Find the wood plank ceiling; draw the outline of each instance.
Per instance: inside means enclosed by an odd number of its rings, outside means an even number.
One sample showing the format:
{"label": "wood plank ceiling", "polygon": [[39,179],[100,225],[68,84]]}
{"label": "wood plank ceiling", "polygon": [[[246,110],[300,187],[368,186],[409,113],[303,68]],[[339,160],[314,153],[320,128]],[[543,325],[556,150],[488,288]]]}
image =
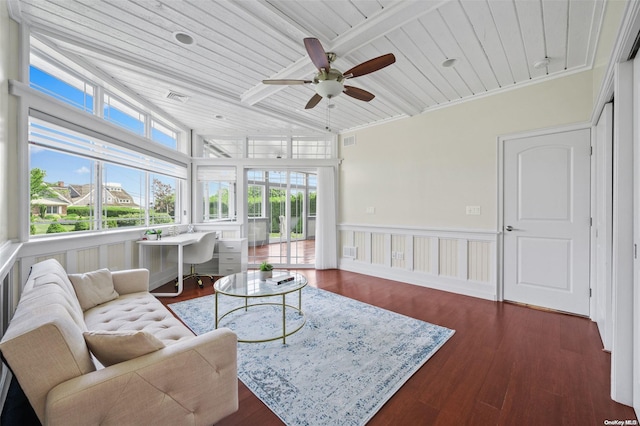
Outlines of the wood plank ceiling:
{"label": "wood plank ceiling", "polygon": [[[330,125],[332,132],[340,132],[399,117],[412,116],[428,110],[567,73],[589,69],[593,62],[606,0],[452,0],[448,1],[368,0],[303,0],[210,1],[198,0],[9,0],[9,11],[15,20],[29,24],[38,45],[52,47],[105,75],[201,135],[270,135],[318,133]],[[350,80],[349,84],[374,93],[376,98],[367,103],[342,95],[323,101],[310,111],[303,108],[314,93],[313,85],[283,86],[263,85],[261,81],[268,78],[311,79],[316,73],[302,42],[304,37],[318,37],[326,51],[338,54],[332,66],[342,71],[381,54],[394,53],[398,62],[379,71]],[[176,41],[175,34],[186,33],[195,41],[189,46]],[[166,98],[172,91],[187,97],[185,103]],[[454,66],[442,67],[446,59],[456,59]],[[535,65],[548,57],[548,64]]]}

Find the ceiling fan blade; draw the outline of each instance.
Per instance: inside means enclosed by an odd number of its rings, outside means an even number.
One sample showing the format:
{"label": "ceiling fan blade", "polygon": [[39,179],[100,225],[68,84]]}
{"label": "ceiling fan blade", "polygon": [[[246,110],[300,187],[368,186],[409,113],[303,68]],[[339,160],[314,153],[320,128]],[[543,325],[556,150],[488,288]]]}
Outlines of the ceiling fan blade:
{"label": "ceiling fan blade", "polygon": [[305,109],[311,109],[313,108],[322,100],[322,96],[321,96],[318,94],[314,94],[314,95],[308,102],[305,107]]}
{"label": "ceiling fan blade", "polygon": [[320,72],[323,69],[328,72],[330,68],[329,59],[328,61],[327,55],[319,40],[316,38],[305,38],[304,43],[305,47],[310,58],[313,63]]}
{"label": "ceiling fan blade", "polygon": [[262,82],[263,84],[280,85],[299,85],[312,83],[312,81],[310,80],[303,80],[281,79],[270,79],[268,80],[263,80]]}
{"label": "ceiling fan blade", "polygon": [[394,63],[396,59],[393,54],[389,53],[372,59],[358,65],[343,73],[343,75],[349,78],[357,77],[371,73],[381,69]]}
{"label": "ceiling fan blade", "polygon": [[343,92],[347,95],[356,99],[368,102],[374,99],[375,95],[365,90],[356,87],[345,85]]}

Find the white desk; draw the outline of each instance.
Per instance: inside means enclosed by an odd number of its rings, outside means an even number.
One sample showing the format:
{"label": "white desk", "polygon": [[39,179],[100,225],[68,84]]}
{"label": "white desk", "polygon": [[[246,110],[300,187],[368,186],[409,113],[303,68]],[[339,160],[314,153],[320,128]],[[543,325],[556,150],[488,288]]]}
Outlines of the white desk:
{"label": "white desk", "polygon": [[196,232],[192,233],[185,233],[174,236],[168,236],[158,240],[140,240],[136,242],[139,244],[139,253],[140,267],[144,267],[144,246],[176,246],[178,254],[178,279],[177,292],[173,293],[152,293],[154,296],[165,297],[177,296],[181,294],[183,290],[183,247],[197,242],[201,240],[203,236],[210,232]]}

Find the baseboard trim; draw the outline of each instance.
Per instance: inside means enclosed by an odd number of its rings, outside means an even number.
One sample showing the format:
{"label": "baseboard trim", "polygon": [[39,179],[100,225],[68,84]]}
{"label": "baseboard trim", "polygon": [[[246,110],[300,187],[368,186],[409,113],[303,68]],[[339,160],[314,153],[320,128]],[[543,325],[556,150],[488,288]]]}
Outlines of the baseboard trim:
{"label": "baseboard trim", "polygon": [[339,260],[339,269],[343,270],[382,278],[443,291],[494,301],[498,300],[495,287],[489,283],[469,280],[463,280],[453,277],[441,276],[415,271],[410,271],[387,267],[383,265],[377,265],[345,259]]}

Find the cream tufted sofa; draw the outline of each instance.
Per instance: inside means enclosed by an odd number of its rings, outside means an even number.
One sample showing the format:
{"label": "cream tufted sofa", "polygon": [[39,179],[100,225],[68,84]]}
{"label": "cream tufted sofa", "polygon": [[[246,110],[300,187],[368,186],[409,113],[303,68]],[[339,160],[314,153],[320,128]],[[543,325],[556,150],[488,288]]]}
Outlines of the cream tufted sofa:
{"label": "cream tufted sofa", "polygon": [[[47,425],[132,425],[155,424],[180,425],[210,425],[238,409],[236,335],[226,328],[196,336],[170,313],[148,290],[148,271],[144,269],[109,272],[117,298],[83,311],[72,285],[63,267],[54,259],[33,265],[14,316],[0,344],[0,352],[17,379],[41,423]],[[151,352],[104,367],[87,347],[89,332],[104,334],[109,338],[119,338],[119,333],[144,335],[159,346],[144,350]]]}

